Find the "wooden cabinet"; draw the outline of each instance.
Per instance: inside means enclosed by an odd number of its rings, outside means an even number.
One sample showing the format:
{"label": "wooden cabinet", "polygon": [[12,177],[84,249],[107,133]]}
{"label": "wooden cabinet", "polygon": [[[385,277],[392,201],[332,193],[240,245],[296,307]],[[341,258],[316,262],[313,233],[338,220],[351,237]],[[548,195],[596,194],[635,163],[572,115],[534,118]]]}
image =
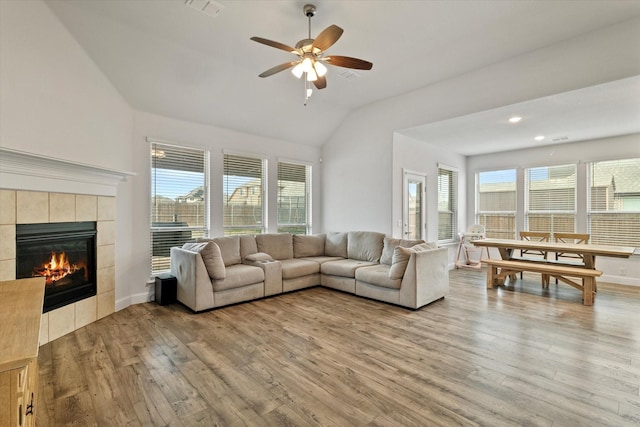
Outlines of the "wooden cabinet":
{"label": "wooden cabinet", "polygon": [[39,335],[44,293],[44,278],[33,278],[0,282],[0,427],[15,427],[34,426],[37,389],[38,368],[37,361],[39,342]]}

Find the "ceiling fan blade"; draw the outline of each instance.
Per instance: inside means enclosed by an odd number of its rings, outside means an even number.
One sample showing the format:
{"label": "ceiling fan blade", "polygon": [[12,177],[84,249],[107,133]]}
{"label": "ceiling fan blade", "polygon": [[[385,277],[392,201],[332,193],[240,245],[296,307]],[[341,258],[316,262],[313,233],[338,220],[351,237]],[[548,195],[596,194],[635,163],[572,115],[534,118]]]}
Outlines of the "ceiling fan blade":
{"label": "ceiling fan blade", "polygon": [[326,88],[327,83],[326,80],[326,76],[321,76],[323,77],[318,76],[316,81],[313,82],[314,86],[318,89],[322,89]]}
{"label": "ceiling fan blade", "polygon": [[333,55],[328,57],[323,58],[323,60],[332,65],[337,66],[348,68],[366,70],[370,70],[372,67],[374,65],[370,62],[355,58],[344,56],[337,56]]}
{"label": "ceiling fan blade", "polygon": [[298,63],[300,61],[293,61],[285,63],[284,63],[271,68],[265,71],[258,76],[263,78],[267,77],[290,68]]}
{"label": "ceiling fan blade", "polygon": [[312,45],[312,48],[317,48],[324,52],[336,42],[341,36],[343,32],[343,29],[335,25],[331,25],[321,32],[315,39]]}
{"label": "ceiling fan blade", "polygon": [[250,39],[259,43],[263,44],[292,53],[297,54],[297,53],[296,49],[282,43],[266,39],[259,37],[251,37]]}

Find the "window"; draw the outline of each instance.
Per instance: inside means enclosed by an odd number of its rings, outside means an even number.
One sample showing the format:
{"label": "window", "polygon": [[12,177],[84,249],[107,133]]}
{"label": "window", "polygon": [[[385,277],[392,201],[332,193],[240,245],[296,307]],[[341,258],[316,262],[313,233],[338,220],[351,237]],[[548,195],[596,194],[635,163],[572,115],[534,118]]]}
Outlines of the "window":
{"label": "window", "polygon": [[438,242],[455,240],[457,235],[457,201],[458,171],[439,166],[438,173],[438,216],[439,220],[438,225]]}
{"label": "window", "polygon": [[562,165],[556,166],[530,168],[526,170],[525,179],[527,201],[525,213],[528,231],[547,232],[575,232],[576,202],[576,165]]}
{"label": "window", "polygon": [[516,238],[516,211],[517,203],[516,180],[516,169],[508,169],[495,171],[479,172],[477,175],[477,193],[476,222],[484,226],[486,231],[487,237],[493,238],[512,239]]}
{"label": "window", "polygon": [[204,150],[152,142],[150,147],[151,169],[151,216],[150,220],[151,268],[151,275],[170,270],[170,247],[181,246],[186,242],[207,235],[209,230],[208,175],[208,152]]}
{"label": "window", "polygon": [[277,171],[278,177],[277,203],[278,213],[278,233],[288,232],[294,234],[306,234],[310,232],[311,227],[310,202],[310,175],[311,167],[307,165],[283,162],[278,162],[278,167]]}
{"label": "window", "polygon": [[263,233],[266,222],[266,199],[265,182],[266,160],[260,158],[228,154],[224,154],[223,196],[224,224],[224,235],[241,234],[258,234]]}
{"label": "window", "polygon": [[590,163],[588,168],[589,174],[589,196],[588,223],[590,235],[590,243],[608,245],[640,247],[640,158]]}

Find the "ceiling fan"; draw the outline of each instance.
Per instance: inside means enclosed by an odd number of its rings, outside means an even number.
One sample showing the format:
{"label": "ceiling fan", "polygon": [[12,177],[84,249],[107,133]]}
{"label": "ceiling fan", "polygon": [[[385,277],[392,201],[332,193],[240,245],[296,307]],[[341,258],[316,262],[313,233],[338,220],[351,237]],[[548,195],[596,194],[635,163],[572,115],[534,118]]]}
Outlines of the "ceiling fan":
{"label": "ceiling fan", "polygon": [[251,37],[251,40],[298,55],[298,59],[275,66],[258,75],[264,78],[293,67],[292,73],[299,79],[305,73],[305,85],[307,98],[311,95],[311,89],[309,83],[312,82],[317,89],[325,89],[327,84],[326,79],[327,69],[324,64],[355,69],[370,70],[374,64],[364,60],[345,56],[329,55],[325,56],[326,50],[332,46],[342,35],[343,29],[335,25],[331,25],[321,32],[315,39],[311,39],[311,18],[316,14],[316,7],[312,4],[306,4],[303,8],[304,15],[308,18],[309,24],[308,38],[298,41],[294,48],[278,42],[258,37]]}

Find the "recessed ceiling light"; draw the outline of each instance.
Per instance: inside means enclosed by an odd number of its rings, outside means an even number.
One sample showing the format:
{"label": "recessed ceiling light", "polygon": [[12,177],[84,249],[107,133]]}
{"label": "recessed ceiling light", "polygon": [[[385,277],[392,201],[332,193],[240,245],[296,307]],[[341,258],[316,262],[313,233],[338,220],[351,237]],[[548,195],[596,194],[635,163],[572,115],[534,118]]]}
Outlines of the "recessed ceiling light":
{"label": "recessed ceiling light", "polygon": [[536,141],[540,141],[544,140],[545,137],[543,135],[539,135],[534,138]]}
{"label": "recessed ceiling light", "polygon": [[521,121],[522,119],[522,117],[518,116],[514,116],[510,118],[509,117],[509,122],[512,123],[517,123]]}

